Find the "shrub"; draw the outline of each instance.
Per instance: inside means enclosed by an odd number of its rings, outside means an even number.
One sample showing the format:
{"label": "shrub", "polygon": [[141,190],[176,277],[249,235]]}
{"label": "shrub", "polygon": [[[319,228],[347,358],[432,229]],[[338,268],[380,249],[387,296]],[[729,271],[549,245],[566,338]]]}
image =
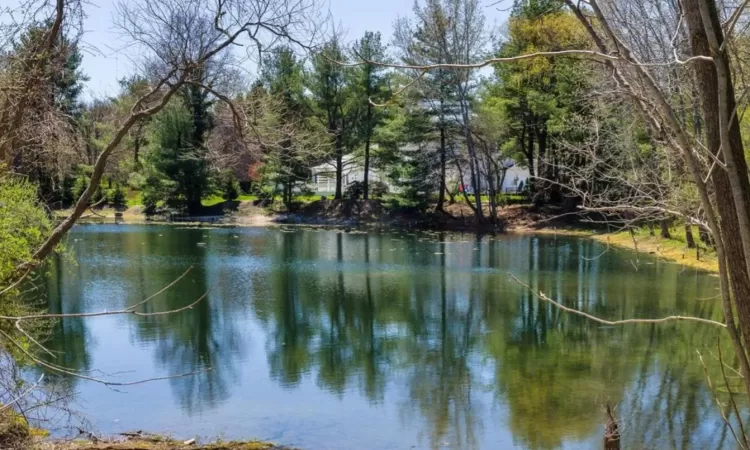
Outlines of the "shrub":
{"label": "shrub", "polygon": [[127,203],[125,193],[119,185],[113,189],[109,191],[108,196],[108,203],[113,207],[120,208],[125,207]]}
{"label": "shrub", "polygon": [[[5,168],[0,165],[0,292],[0,315],[19,316],[34,313],[34,306],[18,300],[21,289],[8,287],[16,278],[19,265],[32,261],[34,252],[45,241],[52,229],[52,223],[43,206],[38,200],[37,186],[23,178],[4,172]],[[29,323],[25,330],[40,340],[49,330],[50,321],[42,320]],[[31,344],[26,336],[18,334],[11,320],[0,324],[0,330],[14,338],[24,347]],[[13,346],[3,346],[2,350],[11,354],[17,363],[24,364],[30,361]],[[14,434],[17,430],[0,429],[0,435]],[[6,448],[1,441],[0,448]],[[60,252],[61,246],[55,250]],[[0,416],[0,426],[3,421]]]}
{"label": "shrub", "polygon": [[369,198],[381,198],[389,193],[389,188],[387,184],[381,181],[375,181],[371,182],[369,187],[370,193]]}
{"label": "shrub", "polygon": [[354,200],[356,200],[362,197],[364,193],[364,183],[360,181],[354,181],[349,183],[345,191],[345,197]]}
{"label": "shrub", "polygon": [[220,186],[222,194],[223,199],[227,201],[231,201],[236,200],[239,196],[239,185],[234,175],[231,171],[225,171],[220,174]]}
{"label": "shrub", "polygon": [[149,214],[153,214],[156,210],[159,199],[159,196],[153,191],[144,191],[141,197],[141,201],[144,208],[144,213]]}

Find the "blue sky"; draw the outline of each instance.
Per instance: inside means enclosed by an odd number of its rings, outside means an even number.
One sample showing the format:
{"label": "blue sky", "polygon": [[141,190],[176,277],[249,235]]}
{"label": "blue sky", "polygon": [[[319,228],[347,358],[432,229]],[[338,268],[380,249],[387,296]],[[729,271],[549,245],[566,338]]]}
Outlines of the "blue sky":
{"label": "blue sky", "polygon": [[[115,47],[119,37],[112,27],[114,11],[113,0],[92,0],[87,2],[86,11],[88,16],[84,25],[83,48],[84,52],[83,71],[90,77],[85,93],[86,98],[99,98],[114,94],[118,91],[117,80],[132,73],[132,63],[124,51]],[[346,33],[345,40],[356,39],[368,30],[381,32],[385,42],[390,42],[394,20],[401,16],[410,16],[412,12],[413,0],[329,0],[329,8],[336,24],[340,25]],[[507,8],[513,0],[506,0],[496,5],[497,0],[481,0],[484,6],[488,25],[498,27],[507,19]]]}

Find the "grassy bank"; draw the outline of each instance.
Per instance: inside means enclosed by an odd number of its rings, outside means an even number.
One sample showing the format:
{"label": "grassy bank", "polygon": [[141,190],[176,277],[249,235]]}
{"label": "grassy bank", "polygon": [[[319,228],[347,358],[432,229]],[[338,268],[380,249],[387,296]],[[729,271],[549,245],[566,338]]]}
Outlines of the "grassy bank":
{"label": "grassy bank", "polygon": [[627,231],[600,234],[592,233],[591,237],[601,242],[612,246],[631,249],[643,254],[649,254],[693,268],[714,272],[718,272],[718,263],[715,252],[706,248],[704,244],[698,241],[697,231],[694,232],[699,249],[688,249],[684,229],[670,229],[671,239],[661,238],[658,233],[653,237],[648,229],[644,228],[635,231],[633,235]]}

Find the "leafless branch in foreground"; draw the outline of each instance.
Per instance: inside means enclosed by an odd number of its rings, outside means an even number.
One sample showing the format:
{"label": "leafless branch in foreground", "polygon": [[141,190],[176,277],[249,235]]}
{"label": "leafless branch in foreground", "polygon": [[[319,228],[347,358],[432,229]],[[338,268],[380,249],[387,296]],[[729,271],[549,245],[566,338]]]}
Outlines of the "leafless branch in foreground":
{"label": "leafless branch in foreground", "polygon": [[688,321],[701,323],[726,328],[725,324],[717,321],[691,316],[681,316],[677,315],[654,319],[626,319],[613,321],[597,317],[582,311],[568,307],[552,299],[541,292],[537,292],[528,285],[520,280],[513,274],[509,273],[511,279],[528,290],[538,299],[549,303],[561,310],[576,315],[581,316],[598,323],[612,326],[634,324],[658,324],[673,321]]}
{"label": "leafless branch in foreground", "polygon": [[[700,361],[703,367],[706,380],[719,410],[723,421],[734,438],[740,449],[746,450],[748,449],[747,442],[747,436],[743,432],[739,437],[734,427],[724,411],[724,407],[718,396],[718,395],[714,387],[706,364],[700,351],[696,350]],[[742,423],[742,419],[737,412],[737,418],[740,424]],[[731,413],[735,414],[736,409]],[[735,403],[732,398],[732,403]],[[726,382],[726,376],[724,378]],[[730,399],[731,397],[731,391],[730,393]]]}
{"label": "leafless branch in foreground", "polygon": [[43,373],[36,383],[31,386],[18,396],[12,400],[6,403],[0,408],[0,412],[4,411],[8,409],[20,401],[25,397],[31,393],[35,389],[36,389],[43,380],[45,375]]}
{"label": "leafless branch in foreground", "polygon": [[[21,325],[22,321],[52,319],[75,318],[87,318],[118,315],[127,315],[131,314],[140,317],[145,317],[175,314],[191,309],[206,298],[216,285],[210,287],[205,293],[189,304],[185,306],[166,311],[144,312],[137,311],[137,308],[152,300],[172,287],[192,270],[190,266],[185,272],[163,288],[141,301],[126,308],[112,311],[103,311],[87,313],[51,314],[36,314],[21,316],[0,316],[0,320],[11,321],[19,331],[33,344],[52,357],[56,357],[56,355],[31,336]],[[210,370],[210,368],[172,376],[151,378],[126,382],[107,380],[86,375],[71,369],[42,359],[36,356],[16,339],[4,331],[0,330],[1,336],[37,365],[52,371],[105,385],[109,387],[116,386],[130,386],[160,380],[185,377]]]}

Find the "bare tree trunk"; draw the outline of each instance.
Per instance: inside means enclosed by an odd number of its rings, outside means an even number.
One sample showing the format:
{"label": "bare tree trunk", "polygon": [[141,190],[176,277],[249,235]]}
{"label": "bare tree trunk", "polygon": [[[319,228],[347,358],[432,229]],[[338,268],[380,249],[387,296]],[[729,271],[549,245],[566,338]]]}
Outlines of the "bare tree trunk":
{"label": "bare tree trunk", "polygon": [[341,135],[338,131],[336,138],[336,180],[335,199],[339,200],[343,198],[342,181],[343,183],[343,145]]}
{"label": "bare tree trunk", "polygon": [[470,115],[468,106],[465,97],[461,102],[463,120],[465,129],[466,143],[469,159],[470,169],[472,182],[474,193],[474,200],[475,206],[474,210],[477,223],[482,223],[484,219],[481,196],[481,182],[479,174],[479,165],[474,142],[471,130]]}
{"label": "bare tree trunk", "polygon": [[456,201],[453,192],[449,189],[447,185],[445,191],[448,198],[448,204],[451,205],[456,203]]}
{"label": "bare tree trunk", "polygon": [[529,192],[532,197],[535,193],[536,189],[536,181],[535,177],[537,176],[536,170],[539,168],[535,166],[535,152],[534,145],[535,147],[534,136],[535,134],[533,130],[528,130],[528,146],[526,151],[526,155],[528,162],[528,166],[530,176],[527,182],[529,187]]}
{"label": "bare tree trunk", "polygon": [[486,177],[488,190],[489,204],[490,221],[493,225],[497,223],[497,202],[496,204],[497,196],[495,182],[496,176],[492,159],[489,153],[485,152]]}
{"label": "bare tree trunk", "polygon": [[369,181],[370,159],[370,139],[368,135],[365,144],[365,153],[364,166],[363,189],[363,197],[365,201],[369,200]]}
{"label": "bare tree trunk", "polygon": [[459,173],[460,183],[460,191],[466,203],[472,210],[476,215],[475,205],[471,201],[468,196],[466,192],[466,187],[464,181],[463,171],[461,167],[460,162],[458,158],[454,158],[457,169]]}
{"label": "bare tree trunk", "polygon": [[536,168],[538,173],[537,176],[541,178],[548,178],[547,168],[545,164],[545,159],[547,151],[547,132],[546,125],[547,124],[543,123],[536,127],[537,140],[538,144],[538,150],[536,158]]}
{"label": "bare tree trunk", "polygon": [[660,234],[662,238],[667,239],[671,239],[671,236],[669,228],[669,221],[670,220],[664,219],[660,221]]}
{"label": "bare tree trunk", "polygon": [[507,168],[503,167],[502,169],[498,169],[499,175],[498,173],[497,188],[497,194],[499,198],[502,198],[503,192],[503,188],[507,174]]}
{"label": "bare tree trunk", "polygon": [[[746,390],[750,396],[750,363],[747,352],[749,325],[747,307],[749,290],[745,256],[740,246],[727,244],[739,237],[737,216],[733,214],[734,204],[725,202],[726,195],[717,196],[723,202],[716,202],[710,197],[699,162],[692,152],[691,138],[684,132],[664,94],[657,86],[653,78],[633,57],[630,49],[617,38],[596,0],[591,0],[590,5],[603,32],[610,39],[620,55],[631,64],[629,68],[633,72],[622,71],[614,64],[608,64],[618,82],[627,89],[644,120],[659,129],[666,128],[672,132],[674,139],[670,144],[675,152],[682,155],[688,164],[692,178],[697,187],[710,229],[713,234],[719,265],[719,275],[724,319],[738,359]],[[710,61],[696,60],[694,66],[700,86],[698,90],[703,96],[701,101],[705,119],[713,122],[713,138],[706,138],[714,145],[708,145],[708,150],[715,154],[721,144],[716,145],[720,130],[712,106],[716,107],[716,85],[711,86],[710,77],[715,75]],[[700,0],[691,0],[683,3],[681,11],[687,11],[687,21],[691,36],[692,55],[706,55],[707,40],[695,13],[702,7]],[[609,53],[608,49],[599,33],[574,0],[565,0],[602,52]],[[730,192],[722,182],[729,182],[723,170],[714,170],[711,178],[715,192]],[[739,311],[739,330],[735,325],[732,298]],[[643,101],[643,92],[654,101],[650,106]],[[631,82],[635,82],[645,90],[639,94]],[[651,114],[651,106],[655,107],[658,117]]]}
{"label": "bare tree trunk", "polygon": [[[737,239],[743,236],[733,196],[727,194],[733,192],[729,175],[726,170],[714,170],[711,175],[714,190],[717,194],[714,199],[721,220],[720,235],[714,238],[724,240],[726,262],[725,266],[729,276],[729,287],[737,308],[737,314],[744,341],[745,348],[750,347],[750,280],[747,269],[747,256],[742,245],[736,245]],[[719,152],[722,146],[719,104],[719,94],[717,70],[714,62],[698,60],[694,65],[703,114],[707,150],[717,155],[722,161],[728,154],[733,157],[732,148]],[[709,41],[700,12],[702,0],[685,0],[684,7],[686,22],[688,26],[693,55],[711,55]],[[733,124],[731,134],[739,133],[739,128]]]}
{"label": "bare tree trunk", "polygon": [[686,222],[685,226],[685,230],[687,247],[690,249],[696,248],[696,245],[692,231],[692,226]]}
{"label": "bare tree trunk", "polygon": [[441,124],[440,131],[440,183],[438,199],[435,209],[437,211],[444,211],[444,207],[446,186],[446,145],[445,126]]}
{"label": "bare tree trunk", "polygon": [[[363,197],[365,201],[369,200],[369,180],[370,158],[370,149],[372,134],[372,115],[373,117],[372,109],[372,105],[368,100],[367,107],[366,119],[367,127],[365,141],[364,169],[363,186]],[[369,87],[369,80],[368,85],[367,94],[369,99],[371,93]]]}

